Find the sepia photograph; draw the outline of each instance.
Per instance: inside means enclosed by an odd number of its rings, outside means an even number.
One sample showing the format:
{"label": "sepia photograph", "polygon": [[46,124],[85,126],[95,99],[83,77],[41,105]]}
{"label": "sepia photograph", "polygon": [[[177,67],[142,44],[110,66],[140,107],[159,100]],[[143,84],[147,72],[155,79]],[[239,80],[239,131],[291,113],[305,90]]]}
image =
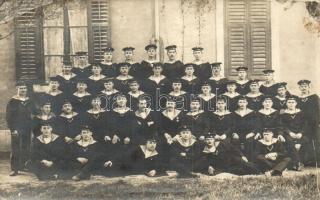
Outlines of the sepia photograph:
{"label": "sepia photograph", "polygon": [[0,200],[139,199],[191,199],[220,200],[269,199],[282,200],[302,199],[311,200],[320,199],[320,51],[320,0],[0,0]]}

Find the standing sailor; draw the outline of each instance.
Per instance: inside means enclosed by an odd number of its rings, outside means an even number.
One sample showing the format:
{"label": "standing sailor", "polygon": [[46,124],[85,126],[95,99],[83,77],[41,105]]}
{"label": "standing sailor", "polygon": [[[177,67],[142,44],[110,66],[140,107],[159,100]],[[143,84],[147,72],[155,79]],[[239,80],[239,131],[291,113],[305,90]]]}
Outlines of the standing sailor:
{"label": "standing sailor", "polygon": [[57,80],[59,83],[60,89],[64,94],[66,96],[70,96],[74,92],[76,84],[78,78],[75,73],[72,72],[72,66],[70,62],[64,62],[62,66],[62,73],[56,76]]}
{"label": "standing sailor", "polygon": [[122,50],[124,54],[125,59],[124,63],[125,62],[130,64],[129,74],[134,77],[137,78],[138,78],[139,74],[141,71],[140,63],[136,62],[134,62],[133,55],[134,57],[134,52],[135,48],[133,47],[124,47]]}
{"label": "standing sailor", "polygon": [[212,63],[211,66],[212,71],[211,72],[212,76],[208,79],[208,83],[211,85],[212,91],[213,92],[214,92],[216,96],[218,96],[222,94],[226,91],[226,86],[227,78],[224,78],[221,74],[221,64],[223,63],[217,62],[216,63]]}
{"label": "standing sailor", "polygon": [[18,174],[19,170],[23,170],[26,162],[29,158],[31,138],[32,117],[35,112],[35,107],[28,95],[28,90],[26,84],[22,82],[17,82],[17,94],[12,97],[9,101],[6,108],[6,120],[11,133],[11,154],[10,158],[11,164],[11,171],[10,176],[15,176]]}
{"label": "standing sailor", "polygon": [[265,80],[261,86],[260,87],[260,92],[261,92],[265,95],[275,96],[277,93],[277,85],[274,79],[274,70],[270,69],[266,70],[263,70],[263,72],[265,76]]}
{"label": "standing sailor", "polygon": [[164,48],[167,50],[168,62],[165,62],[164,65],[164,70],[163,72],[165,76],[171,80],[181,77],[183,74],[183,63],[179,60],[176,59],[177,53],[176,48],[177,50],[177,46],[175,45],[171,45]]}
{"label": "standing sailor", "polygon": [[193,62],[192,63],[194,67],[195,73],[195,75],[201,80],[199,81],[204,81],[208,79],[210,77],[211,73],[211,67],[209,63],[202,60],[203,50],[205,50],[201,47],[193,47],[192,49],[194,58],[195,58]]}
{"label": "standing sailor", "polygon": [[140,67],[139,73],[136,78],[141,79],[139,80],[144,80],[150,77],[154,73],[153,68],[155,63],[159,62],[157,58],[157,51],[156,53],[157,46],[154,44],[150,44],[146,46],[145,49],[147,51],[147,55],[148,55],[147,59],[142,61],[140,65],[141,69]]}
{"label": "standing sailor", "polygon": [[237,73],[238,71],[238,80],[236,81],[237,85],[237,92],[241,95],[245,95],[250,91],[249,84],[249,80],[247,76],[247,74],[248,68],[246,67],[238,67],[239,68],[236,68]]}
{"label": "standing sailor", "polygon": [[100,61],[100,65],[102,69],[102,74],[109,78],[115,78],[119,73],[118,74],[117,64],[112,62],[113,57],[113,53],[114,49],[112,47],[108,47],[108,48],[103,49],[103,57],[101,63]]}
{"label": "standing sailor", "polygon": [[77,52],[76,51],[75,58],[75,66],[72,70],[72,72],[76,74],[78,78],[86,78],[90,76],[91,74],[91,66],[88,61],[88,56],[87,52],[81,51]]}

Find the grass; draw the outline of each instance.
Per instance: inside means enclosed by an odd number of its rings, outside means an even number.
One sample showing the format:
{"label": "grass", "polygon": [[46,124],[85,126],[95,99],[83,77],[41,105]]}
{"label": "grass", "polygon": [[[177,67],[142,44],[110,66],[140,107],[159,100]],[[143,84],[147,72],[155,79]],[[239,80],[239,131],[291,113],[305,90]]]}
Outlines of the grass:
{"label": "grass", "polygon": [[197,179],[180,179],[170,178],[144,179],[134,178],[126,180],[109,180],[105,182],[93,182],[89,183],[85,182],[57,181],[45,182],[18,183],[3,187],[0,186],[0,198],[7,199],[101,199],[242,199],[302,199],[320,199],[319,193],[317,193],[316,176],[310,174],[297,177],[280,178],[282,177],[264,178],[265,177],[256,178],[242,178],[240,177],[232,179],[220,180],[212,178],[204,177]]}

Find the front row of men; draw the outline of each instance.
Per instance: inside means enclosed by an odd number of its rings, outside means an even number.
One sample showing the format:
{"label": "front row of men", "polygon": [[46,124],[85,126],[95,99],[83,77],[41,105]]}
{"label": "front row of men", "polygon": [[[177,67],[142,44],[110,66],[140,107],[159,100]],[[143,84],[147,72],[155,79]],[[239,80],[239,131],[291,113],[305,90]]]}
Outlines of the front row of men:
{"label": "front row of men", "polygon": [[44,179],[71,178],[75,180],[89,179],[92,174],[97,174],[111,176],[119,173],[140,174],[145,174],[151,177],[164,175],[166,170],[173,170],[177,171],[180,177],[197,177],[191,172],[198,172],[210,175],[215,175],[219,173],[226,172],[240,175],[251,174],[260,174],[264,172],[268,176],[273,176],[282,175],[282,172],[290,165],[291,159],[286,153],[283,142],[275,137],[272,129],[264,128],[262,139],[257,140],[253,160],[249,160],[245,154],[241,151],[227,139],[221,140],[214,134],[209,133],[204,136],[204,140],[196,140],[192,133],[191,128],[187,126],[180,127],[179,132],[175,139],[171,144],[169,149],[161,148],[160,142],[154,137],[147,138],[144,143],[138,146],[118,146],[118,152],[111,152],[112,145],[103,145],[94,139],[91,131],[89,127],[84,126],[81,131],[81,139],[73,143],[68,145],[64,142],[63,138],[53,133],[52,128],[50,124],[43,124],[41,127],[42,134],[35,139],[31,158],[31,168],[35,173],[39,179]]}

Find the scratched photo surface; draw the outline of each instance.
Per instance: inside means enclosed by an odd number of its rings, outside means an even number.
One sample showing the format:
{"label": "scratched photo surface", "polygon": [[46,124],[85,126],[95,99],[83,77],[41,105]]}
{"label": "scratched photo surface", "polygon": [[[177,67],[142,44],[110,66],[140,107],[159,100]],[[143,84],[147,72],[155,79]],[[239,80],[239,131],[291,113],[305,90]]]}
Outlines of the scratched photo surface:
{"label": "scratched photo surface", "polygon": [[318,169],[320,156],[320,0],[0,0],[0,200],[5,199],[320,199],[320,174]]}

